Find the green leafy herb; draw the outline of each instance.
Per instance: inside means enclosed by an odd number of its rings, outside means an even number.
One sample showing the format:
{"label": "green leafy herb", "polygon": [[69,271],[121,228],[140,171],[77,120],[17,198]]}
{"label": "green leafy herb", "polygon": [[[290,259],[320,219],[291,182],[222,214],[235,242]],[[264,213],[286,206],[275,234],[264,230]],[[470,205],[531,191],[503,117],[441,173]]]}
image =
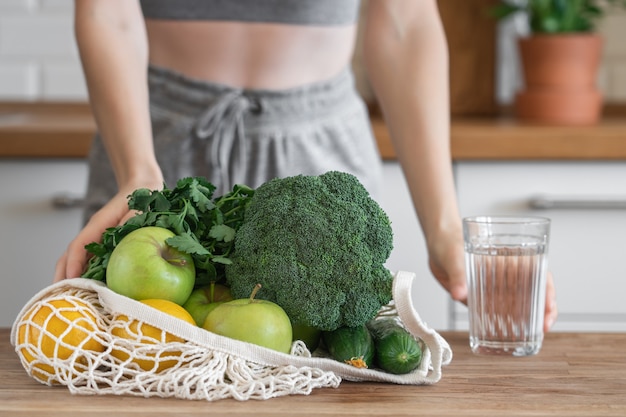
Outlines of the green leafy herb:
{"label": "green leafy herb", "polygon": [[86,250],[93,255],[82,277],[105,281],[107,264],[113,250],[123,237],[134,230],[148,226],[159,226],[173,231],[177,235],[167,240],[169,245],[192,255],[196,268],[196,286],[224,280],[224,265],[230,264],[230,256],[234,248],[234,236],[243,221],[245,210],[254,192],[252,188],[242,185],[235,185],[231,192],[216,198],[212,198],[216,187],[202,177],[188,177],[178,181],[173,189],[154,190],[142,189],[135,190],[129,197],[128,207],[138,213],[122,225],[107,229],[102,236],[102,242],[94,242],[85,246]]}

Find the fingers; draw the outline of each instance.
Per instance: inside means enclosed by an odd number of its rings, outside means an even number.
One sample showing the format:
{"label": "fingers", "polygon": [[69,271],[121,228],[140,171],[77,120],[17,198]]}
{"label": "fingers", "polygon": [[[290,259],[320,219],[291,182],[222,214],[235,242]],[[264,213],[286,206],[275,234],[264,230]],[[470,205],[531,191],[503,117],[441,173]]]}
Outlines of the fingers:
{"label": "fingers", "polygon": [[67,252],[64,252],[62,256],[60,257],[55,266],[55,272],[53,280],[53,282],[57,282],[62,280],[66,278],[67,277],[66,270],[67,256]]}
{"label": "fingers", "polygon": [[452,299],[459,301],[465,304],[467,303],[467,293],[468,293],[465,275],[458,275],[450,279],[449,288],[448,290]]}
{"label": "fingers", "polygon": [[72,252],[68,249],[57,262],[53,282],[57,282],[67,278],[71,278],[80,277],[84,271],[88,260],[87,253],[85,250],[81,250]]}
{"label": "fingers", "polygon": [[558,311],[556,297],[556,292],[553,277],[551,272],[548,272],[547,276],[546,295],[546,299],[544,319],[544,330],[545,332],[549,331],[555,322],[558,316]]}
{"label": "fingers", "polygon": [[458,234],[451,234],[446,238],[438,239],[436,244],[429,247],[429,266],[433,275],[454,300],[466,303],[467,297],[467,287],[465,271],[465,257],[462,237]]}
{"label": "fingers", "polygon": [[128,211],[121,219],[118,224],[118,225],[122,225],[128,220],[136,215],[137,215],[137,211]]}
{"label": "fingers", "polygon": [[65,252],[56,263],[55,270],[54,283],[66,278],[80,277],[85,270],[89,259],[89,255],[84,246],[93,242],[100,242],[104,231],[110,227],[114,227],[123,223],[136,213],[129,211],[125,197],[116,197],[101,209],[93,215],[87,224],[70,244]]}
{"label": "fingers", "polygon": [[467,287],[464,262],[464,254],[461,252],[453,256],[449,262],[441,264],[441,263],[436,262],[433,257],[429,262],[431,271],[435,277],[444,288],[450,295],[452,299],[465,303],[467,299]]}
{"label": "fingers", "polygon": [[96,241],[100,241],[102,232],[99,230],[104,230],[87,225],[79,234],[68,246],[66,250],[56,263],[53,283],[68,278],[80,277],[85,270],[89,258],[89,254],[85,249],[86,244]]}

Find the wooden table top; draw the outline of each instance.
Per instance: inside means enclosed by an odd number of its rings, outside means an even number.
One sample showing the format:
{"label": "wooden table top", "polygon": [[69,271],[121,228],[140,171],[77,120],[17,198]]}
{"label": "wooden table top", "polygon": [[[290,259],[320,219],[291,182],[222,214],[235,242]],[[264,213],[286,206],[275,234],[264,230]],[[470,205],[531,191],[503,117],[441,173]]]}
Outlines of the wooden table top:
{"label": "wooden table top", "polygon": [[9,329],[0,329],[0,416],[115,416],[155,417],[162,415],[226,415],[233,417],[253,415],[258,417],[303,416],[482,416],[626,416],[626,333],[588,334],[552,332],[546,335],[543,348],[537,356],[522,358],[478,356],[471,353],[466,332],[442,332],[454,351],[452,363],[443,369],[443,377],[437,384],[429,386],[402,386],[389,384],[342,382],[339,388],[316,389],[308,396],[297,395],[261,401],[222,400],[215,402],[118,396],[90,396],[72,395],[64,386],[50,387],[37,382],[26,374],[9,341]]}

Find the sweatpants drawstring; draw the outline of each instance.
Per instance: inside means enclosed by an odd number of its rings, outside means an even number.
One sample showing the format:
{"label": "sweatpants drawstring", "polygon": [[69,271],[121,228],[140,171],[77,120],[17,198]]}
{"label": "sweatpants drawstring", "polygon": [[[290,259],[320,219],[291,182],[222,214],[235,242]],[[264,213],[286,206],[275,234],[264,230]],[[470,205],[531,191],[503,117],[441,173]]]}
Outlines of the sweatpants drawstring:
{"label": "sweatpants drawstring", "polygon": [[244,123],[244,115],[250,110],[259,110],[260,106],[248,97],[240,90],[233,90],[220,95],[217,99],[199,118],[195,128],[196,136],[201,139],[212,137],[211,147],[207,147],[207,158],[211,160],[212,164],[219,172],[223,184],[234,184],[241,183],[245,169],[247,156]]}

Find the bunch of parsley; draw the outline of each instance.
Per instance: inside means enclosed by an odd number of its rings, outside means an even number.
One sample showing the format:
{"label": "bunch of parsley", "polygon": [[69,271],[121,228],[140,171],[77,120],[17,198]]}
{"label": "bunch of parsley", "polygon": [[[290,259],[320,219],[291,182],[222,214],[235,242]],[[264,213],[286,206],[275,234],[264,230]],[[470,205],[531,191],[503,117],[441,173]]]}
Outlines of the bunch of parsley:
{"label": "bunch of parsley", "polygon": [[243,185],[235,185],[229,193],[213,198],[216,187],[203,177],[190,177],[179,180],[173,189],[165,188],[161,190],[137,189],[129,197],[128,205],[130,210],[134,210],[138,213],[122,225],[106,229],[102,236],[102,242],[92,242],[84,247],[92,256],[82,277],[106,281],[106,268],[111,254],[118,243],[129,233],[141,227],[154,226],[162,227],[172,231],[177,235],[166,240],[167,244],[183,252],[189,253],[193,258],[196,269],[196,286],[205,285],[212,281],[218,282],[224,280],[224,266],[230,263],[229,257],[234,249],[234,238],[237,230],[243,221],[245,210],[255,190]]}

